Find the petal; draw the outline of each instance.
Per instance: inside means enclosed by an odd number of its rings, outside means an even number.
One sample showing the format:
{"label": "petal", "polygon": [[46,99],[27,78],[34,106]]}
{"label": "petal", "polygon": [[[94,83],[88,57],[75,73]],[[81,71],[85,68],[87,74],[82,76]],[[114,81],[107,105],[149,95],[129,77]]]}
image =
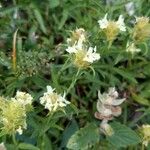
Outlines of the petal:
{"label": "petal", "polygon": [[111,108],[113,116],[117,116],[116,117],[120,115],[121,115],[122,111],[121,107],[117,106],[118,107],[113,107]]}
{"label": "petal", "polygon": [[96,117],[94,118],[101,120],[105,119],[106,120],[112,120],[113,118],[113,116],[112,115],[108,116],[104,116],[100,113],[99,112],[95,112],[94,116]]}
{"label": "petal", "polygon": [[125,98],[121,99],[113,99],[112,101],[112,105],[115,106],[119,105],[125,101],[127,99]]}
{"label": "petal", "polygon": [[101,29],[107,28],[108,25],[107,14],[105,14],[104,18],[98,21],[99,25]]}
{"label": "petal", "polygon": [[117,24],[120,30],[122,31],[126,31],[126,28],[124,23],[124,19],[122,15],[120,15],[118,19]]}
{"label": "petal", "polygon": [[48,93],[52,93],[54,90],[54,88],[53,90],[51,86],[47,86],[47,91]]}
{"label": "petal", "polygon": [[76,53],[76,51],[77,51],[75,47],[73,46],[74,47],[69,47],[65,50],[69,53]]}

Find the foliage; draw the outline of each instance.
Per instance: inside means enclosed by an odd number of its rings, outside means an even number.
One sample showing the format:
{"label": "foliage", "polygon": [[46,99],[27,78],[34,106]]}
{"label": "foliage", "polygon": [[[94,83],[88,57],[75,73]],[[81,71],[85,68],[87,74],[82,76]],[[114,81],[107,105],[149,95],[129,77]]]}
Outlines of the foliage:
{"label": "foliage", "polygon": [[[150,120],[149,116],[150,112],[150,52],[149,34],[150,28],[149,24],[145,26],[141,35],[140,25],[135,27],[135,17],[150,16],[149,6],[150,0],[134,0],[130,1],[122,0],[34,0],[6,0],[0,2],[0,78],[0,95],[10,100],[14,97],[17,91],[23,91],[31,94],[33,98],[32,104],[33,109],[26,118],[27,126],[22,135],[16,134],[11,136],[1,132],[0,143],[3,142],[8,150],[27,149],[35,150],[76,149],[103,149],[101,150],[116,149],[120,150],[127,149],[139,149],[143,148],[142,139],[139,128],[144,124],[150,124]],[[115,133],[110,136],[106,136],[98,129],[101,122],[94,117],[98,97],[97,93],[99,89],[102,93],[107,91],[109,87],[116,87],[120,98],[126,98],[126,101],[121,105],[122,109],[121,115],[110,123]],[[85,28],[87,41],[84,43],[86,48],[97,46],[97,52],[101,58],[93,63],[88,63],[88,68],[77,68],[74,63],[75,56],[66,52],[68,45],[67,40],[77,28]],[[59,108],[55,112],[51,113],[40,104],[40,98],[46,90],[47,84],[53,87],[60,97],[66,91],[66,98],[70,103],[69,105]],[[107,40],[105,33],[99,26],[98,20],[103,18],[108,12],[108,20],[117,21],[120,14],[125,18],[126,32],[121,32],[117,30],[115,36],[112,41]],[[133,1],[134,7],[134,15],[129,15],[126,8],[126,4]],[[126,50],[130,48],[140,49],[140,52],[131,53]],[[1,119],[0,126],[1,131],[3,127]]]}

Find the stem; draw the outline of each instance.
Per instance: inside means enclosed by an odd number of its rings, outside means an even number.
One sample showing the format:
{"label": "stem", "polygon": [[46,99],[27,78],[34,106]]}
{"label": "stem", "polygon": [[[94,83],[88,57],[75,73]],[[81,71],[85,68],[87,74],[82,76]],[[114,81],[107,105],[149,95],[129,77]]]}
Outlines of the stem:
{"label": "stem", "polygon": [[142,150],[146,149],[144,148],[144,144],[142,144],[141,149]]}
{"label": "stem", "polygon": [[17,146],[18,144],[15,137],[15,132],[12,136],[12,139],[14,144],[16,148],[16,150],[18,150]]}
{"label": "stem", "polygon": [[110,42],[109,40],[108,47],[108,51],[112,45],[112,41],[113,43],[112,39]]}
{"label": "stem", "polygon": [[54,113],[55,112],[51,112],[48,117],[47,122],[48,125],[50,121]]}
{"label": "stem", "polygon": [[68,94],[75,84],[78,78],[78,77],[80,70],[79,68],[71,83],[68,89],[67,88],[66,96]]}
{"label": "stem", "polygon": [[55,112],[50,112],[48,115],[46,122],[45,128],[45,132],[48,130],[50,129],[46,127],[49,127],[49,124],[54,113]]}

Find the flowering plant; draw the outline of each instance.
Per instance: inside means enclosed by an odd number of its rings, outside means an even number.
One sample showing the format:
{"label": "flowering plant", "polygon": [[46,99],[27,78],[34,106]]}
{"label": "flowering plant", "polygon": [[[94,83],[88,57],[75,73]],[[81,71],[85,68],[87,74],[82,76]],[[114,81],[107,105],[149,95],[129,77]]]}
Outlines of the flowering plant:
{"label": "flowering plant", "polygon": [[150,109],[150,83],[150,58],[150,46],[149,41],[150,39],[149,0],[135,1],[111,0],[52,0],[40,1],[36,0],[32,1],[28,0],[24,1],[20,0],[6,1],[0,1],[0,21],[1,25],[0,32],[0,115],[0,150],[65,150],[115,150],[130,149],[143,150],[149,149],[150,145],[150,121],[149,117]]}

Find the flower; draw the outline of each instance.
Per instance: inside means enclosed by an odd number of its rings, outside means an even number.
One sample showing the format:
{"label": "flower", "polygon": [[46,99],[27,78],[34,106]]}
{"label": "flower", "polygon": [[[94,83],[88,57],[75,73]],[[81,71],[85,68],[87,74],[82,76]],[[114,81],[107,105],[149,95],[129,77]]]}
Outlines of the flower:
{"label": "flower", "polygon": [[142,145],[148,146],[148,144],[150,141],[150,125],[146,124],[148,125],[142,125],[141,129],[140,127],[140,132],[142,137],[142,141],[144,141],[142,143],[144,144]]}
{"label": "flower", "polygon": [[51,86],[47,86],[47,92],[44,93],[43,97],[40,98],[40,103],[45,106],[45,109],[48,109],[50,111],[55,111],[59,108],[61,107],[65,107],[67,105],[71,103],[65,99],[65,92],[63,96],[60,96],[62,95],[56,93],[56,92],[53,91],[56,89],[52,89],[52,88]]}
{"label": "flower", "polygon": [[101,124],[100,125],[100,131],[104,133],[104,134],[108,136],[112,136],[114,133],[113,129],[112,128],[108,123],[108,120],[103,120]]}
{"label": "flower", "polygon": [[135,12],[135,6],[134,2],[127,2],[129,3],[125,4],[125,7],[127,12],[129,16],[132,16]]}
{"label": "flower", "polygon": [[115,23],[117,24],[119,29],[121,30],[119,31],[126,31],[126,27],[124,21],[124,19],[122,15],[120,15],[117,22]]}
{"label": "flower", "polygon": [[9,135],[16,133],[17,131],[20,135],[23,132],[22,129],[26,129],[26,116],[27,118],[26,114],[27,114],[25,107],[22,107],[22,105],[16,101],[12,100],[6,100],[5,98],[4,102],[5,100],[5,107],[1,108],[0,113],[1,111],[1,120],[2,126],[1,130],[6,134],[11,134]]}
{"label": "flower", "polygon": [[121,113],[121,107],[117,105],[119,105],[125,101],[125,98],[121,99],[117,99],[118,97],[118,93],[115,89],[114,86],[113,88],[109,88],[108,93],[105,93],[101,94],[99,90],[98,92],[98,96],[97,107],[98,112],[95,113],[95,117],[101,120],[105,119],[108,120],[112,120],[115,115],[116,117],[120,115]]}
{"label": "flower", "polygon": [[100,54],[96,53],[96,47],[92,48],[94,47],[89,47],[89,48],[85,46],[82,42],[82,39],[79,39],[74,45],[70,47],[70,45],[66,50],[67,52],[71,54],[73,54],[74,58],[74,63],[77,67],[81,68],[85,68],[89,66],[89,65],[95,61],[100,59]]}
{"label": "flower", "polygon": [[98,93],[98,97],[97,108],[98,112],[95,113],[95,117],[101,120],[105,119],[108,120],[112,120],[115,115],[116,117],[120,115],[121,113],[121,107],[117,105],[119,105],[126,100],[124,99],[126,98],[121,99],[117,99],[118,97],[118,93],[115,89],[114,86],[113,88],[109,88],[108,93],[105,93],[101,94],[99,90]]}
{"label": "flower", "polygon": [[117,28],[121,31],[126,31],[126,28],[124,23],[124,19],[122,15],[119,16],[118,21],[111,21],[107,20],[107,18],[108,14],[106,13],[103,19],[99,20],[98,21],[99,25],[101,29],[106,29],[110,27],[108,26],[112,26],[112,22],[116,27]]}
{"label": "flower", "polygon": [[104,29],[108,27],[109,21],[107,19],[108,14],[106,13],[103,19],[99,20],[98,21],[99,25],[101,29]]}
{"label": "flower", "polygon": [[149,18],[147,17],[136,17],[136,20],[135,25],[133,31],[133,38],[135,42],[142,42],[148,38],[150,37],[150,27]]}
{"label": "flower", "polygon": [[33,98],[30,94],[24,92],[18,91],[17,92],[15,98],[16,101],[25,106],[26,105],[30,104],[31,105]]}
{"label": "flower", "polygon": [[93,47],[89,47],[89,48],[86,54],[85,55],[84,59],[82,60],[89,62],[89,63],[93,63],[95,60],[99,60],[100,59],[100,55],[97,53],[96,52],[96,45],[93,49]]}
{"label": "flower", "polygon": [[119,16],[118,21],[115,21],[107,20],[107,15],[109,14],[105,14],[104,18],[100,20],[98,20],[99,25],[100,27],[104,32],[108,41],[113,41],[116,37],[118,35],[119,31],[126,31],[126,27],[124,23],[124,19],[122,15]]}
{"label": "flower", "polygon": [[16,133],[17,131],[20,135],[21,134],[23,133],[23,129],[26,129],[27,127],[26,120],[27,116],[27,112],[31,111],[25,106],[31,106],[32,100],[33,99],[30,94],[23,92],[17,91],[16,96],[14,97],[9,100],[3,97],[0,97],[0,115],[1,113],[0,120],[2,126],[0,131],[4,133],[4,134],[8,134],[11,135]]}
{"label": "flower", "polygon": [[140,52],[142,50],[138,48],[137,49],[134,43],[131,43],[131,45],[128,41],[126,48],[126,51],[131,53],[132,54],[137,53],[135,52]]}
{"label": "flower", "polygon": [[78,30],[78,28],[74,31],[72,31],[72,35],[71,38],[67,38],[67,43],[72,46],[73,45],[76,43],[77,40],[78,42],[79,38],[82,43],[86,41],[86,33],[84,29],[83,28],[79,28]]}
{"label": "flower", "polygon": [[136,23],[142,27],[143,27],[149,23],[149,17],[145,17],[144,16],[140,17],[136,17]]}
{"label": "flower", "polygon": [[95,118],[100,119],[98,120],[102,120],[101,125],[100,123],[100,128],[103,133],[110,136],[111,135],[113,134],[113,130],[109,124],[108,125],[108,121],[113,119],[113,118],[118,116],[122,114],[121,113],[122,111],[120,106],[119,105],[125,101],[125,98],[121,99],[118,99],[118,95],[119,95],[117,91],[116,91],[114,87],[113,87],[109,88],[109,89],[107,93],[100,94],[102,93],[99,90],[98,93],[97,110],[97,112],[95,112]]}
{"label": "flower", "polygon": [[16,131],[21,135],[23,132],[22,127],[20,125],[19,127]]}

